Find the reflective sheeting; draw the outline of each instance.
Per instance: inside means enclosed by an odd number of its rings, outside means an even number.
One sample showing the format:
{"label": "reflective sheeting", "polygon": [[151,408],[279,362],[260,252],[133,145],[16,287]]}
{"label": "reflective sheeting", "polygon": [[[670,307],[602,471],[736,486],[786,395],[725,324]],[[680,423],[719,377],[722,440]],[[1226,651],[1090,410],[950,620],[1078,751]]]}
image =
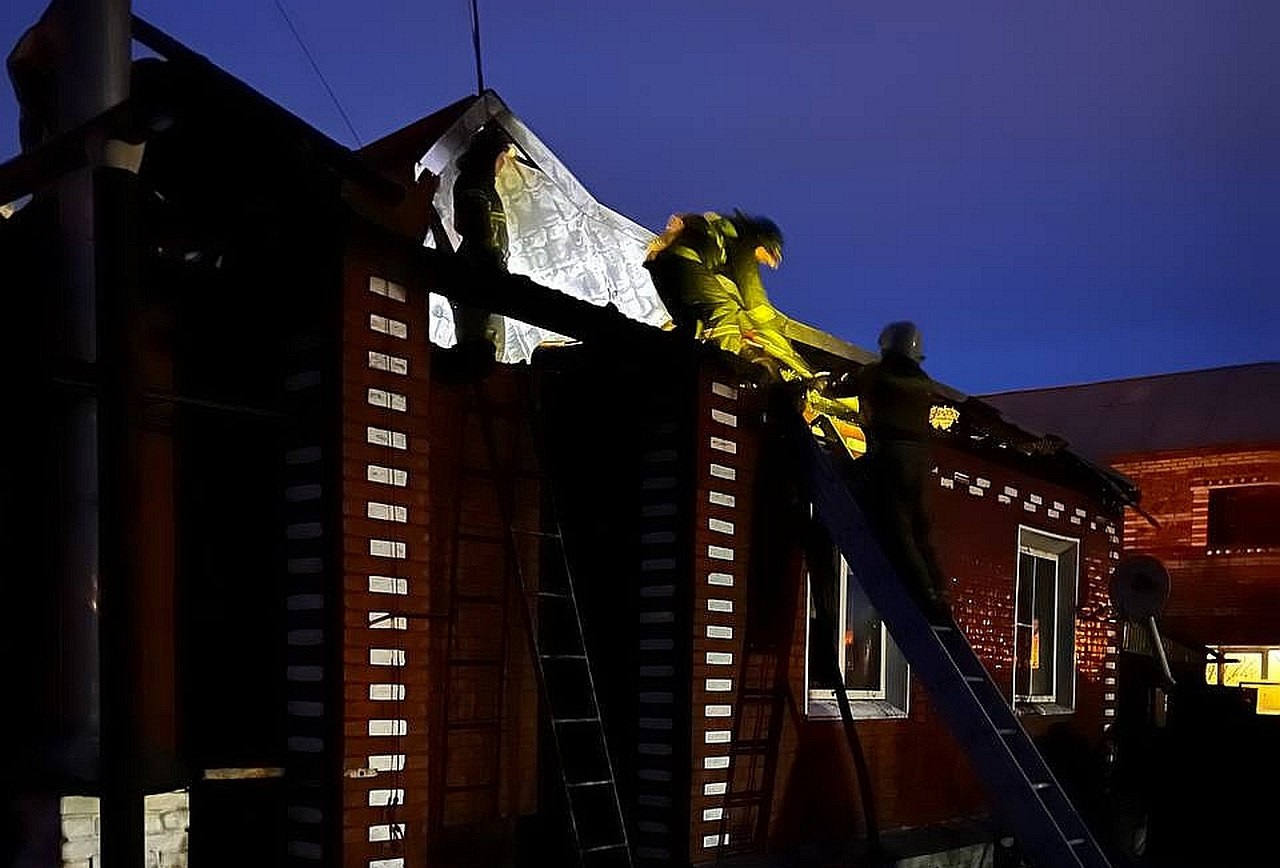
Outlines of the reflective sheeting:
{"label": "reflective sheeting", "polygon": [[[627,317],[659,327],[670,319],[642,264],[654,233],[597,202],[538,138],[492,93],[486,93],[473,104],[419,161],[418,168],[441,176],[434,201],[452,248],[461,242],[453,227],[452,187],[458,173],[456,162],[472,133],[487,123],[498,123],[519,148],[520,154],[495,179],[507,215],[509,238],[508,271],[598,305],[614,304]],[[566,341],[555,333],[507,318],[501,362],[527,361],[539,343]],[[436,295],[431,302],[430,340],[442,347],[455,343],[451,307]],[[435,246],[435,239],[427,238],[427,246]]]}

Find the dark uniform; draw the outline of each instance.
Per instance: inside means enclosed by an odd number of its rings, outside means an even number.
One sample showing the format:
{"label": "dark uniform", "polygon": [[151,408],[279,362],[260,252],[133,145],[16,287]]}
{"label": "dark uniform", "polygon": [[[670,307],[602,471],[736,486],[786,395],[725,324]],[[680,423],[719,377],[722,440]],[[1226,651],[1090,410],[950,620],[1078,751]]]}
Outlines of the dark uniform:
{"label": "dark uniform", "polygon": [[858,461],[857,496],[882,547],[907,587],[930,615],[949,615],[949,586],[934,549],[926,497],[931,468],[929,411],[938,398],[937,386],[911,355],[882,347],[881,359],[848,376],[838,387],[839,394],[856,394],[860,400],[868,441],[866,457]]}
{"label": "dark uniform", "polygon": [[[484,127],[473,136],[468,148],[458,159],[459,173],[453,185],[454,228],[462,238],[458,252],[480,266],[505,270],[507,266],[509,240],[505,209],[495,183],[498,157],[509,147],[509,141],[501,130],[495,127]],[[489,313],[465,305],[453,303],[455,327],[459,345],[494,339],[489,333]]]}
{"label": "dark uniform", "polygon": [[671,316],[676,329],[696,333],[700,322],[703,327],[745,306],[737,285],[718,276],[727,263],[727,245],[734,230],[728,219],[713,213],[701,214],[683,214],[674,216],[665,233],[654,244],[643,266],[649,271],[656,290]]}

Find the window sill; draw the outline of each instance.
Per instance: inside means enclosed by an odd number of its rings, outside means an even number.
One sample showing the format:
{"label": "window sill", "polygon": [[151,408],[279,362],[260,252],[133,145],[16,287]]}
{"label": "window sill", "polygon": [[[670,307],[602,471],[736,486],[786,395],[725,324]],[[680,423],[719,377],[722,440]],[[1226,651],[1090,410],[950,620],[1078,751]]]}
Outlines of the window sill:
{"label": "window sill", "polygon": [[1049,702],[1019,702],[1014,706],[1015,714],[1029,716],[1049,716],[1073,714],[1076,710],[1072,707]]}
{"label": "window sill", "polygon": [[[906,711],[886,700],[850,700],[850,707],[853,718],[857,720],[882,719],[905,719],[909,716]],[[832,699],[809,699],[806,716],[811,720],[839,720],[841,717],[838,702]]]}

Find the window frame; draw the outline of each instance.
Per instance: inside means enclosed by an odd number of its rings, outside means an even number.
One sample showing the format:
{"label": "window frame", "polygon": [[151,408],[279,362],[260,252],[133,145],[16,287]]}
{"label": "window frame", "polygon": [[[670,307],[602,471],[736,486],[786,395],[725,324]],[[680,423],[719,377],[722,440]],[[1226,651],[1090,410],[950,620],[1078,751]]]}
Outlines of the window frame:
{"label": "window frame", "polygon": [[[880,620],[880,689],[875,691],[846,690],[854,719],[906,719],[910,712],[910,667],[884,624]],[[809,575],[806,571],[805,588],[806,614],[804,628],[804,679],[807,716],[814,719],[839,718],[840,714],[834,688],[811,688],[809,671],[812,598]],[[843,636],[848,623],[849,596],[852,584],[857,582],[856,576],[843,557],[836,552],[839,562],[838,636]],[[844,646],[841,642],[838,662],[842,676],[846,665]],[[855,592],[865,596],[858,587]]]}
{"label": "window frame", "polygon": [[[1021,543],[1018,550],[1019,557],[1015,575],[1014,606],[1013,614],[1015,630],[1014,655],[1014,700],[1028,704],[1055,703],[1058,691],[1059,663],[1057,656],[1060,614],[1059,610],[1062,563],[1059,554]],[[1052,593],[1054,601],[1051,628],[1048,634],[1048,642],[1054,649],[1049,693],[1029,693],[1021,695],[1017,694],[1018,660],[1017,654],[1018,646],[1016,637],[1019,628],[1035,629],[1035,623],[1021,623],[1019,616],[1023,580],[1022,571],[1022,558],[1024,554],[1052,563],[1054,571]],[[1035,618],[1036,602],[1035,598],[1036,582],[1032,580],[1030,589],[1033,595],[1031,618]],[[1045,638],[1044,625],[1040,626],[1040,639],[1043,645]],[[1026,690],[1032,690],[1029,683]]]}
{"label": "window frame", "polygon": [[[1267,489],[1280,491],[1280,482],[1268,481],[1256,481],[1252,482],[1211,485],[1206,488],[1205,501],[1205,548],[1210,551],[1238,552],[1258,549],[1267,550],[1276,548],[1280,543],[1276,541],[1222,538],[1229,529],[1222,524],[1225,520],[1222,514],[1225,506],[1220,502],[1215,510],[1215,494],[1222,498],[1228,492],[1238,493],[1244,490],[1258,490]],[[1239,509],[1239,505],[1232,505],[1235,509]]]}
{"label": "window frame", "polygon": [[[1020,523],[1016,532],[1015,560],[1013,582],[1013,607],[1011,619],[1012,661],[1010,676],[1010,703],[1016,712],[1049,715],[1074,714],[1076,704],[1078,671],[1075,643],[1075,615],[1080,592],[1081,539],[1051,532]],[[1024,552],[1055,562],[1055,598],[1052,642],[1054,650],[1052,695],[1034,694],[1018,695],[1019,658],[1017,641],[1019,628],[1018,611],[1023,580],[1021,556]]]}

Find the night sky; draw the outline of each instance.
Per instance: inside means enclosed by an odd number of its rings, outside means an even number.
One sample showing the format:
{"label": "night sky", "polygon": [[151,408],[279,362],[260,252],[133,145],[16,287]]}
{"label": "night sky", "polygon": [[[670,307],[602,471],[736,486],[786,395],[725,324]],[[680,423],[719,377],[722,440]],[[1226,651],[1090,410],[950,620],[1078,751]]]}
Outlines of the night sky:
{"label": "night sky", "polygon": [[[767,283],[777,306],[868,348],[889,319],[914,318],[923,328],[932,375],[973,393],[1143,375],[1280,358],[1280,4],[1274,0],[1074,0],[737,1],[480,0],[486,81],[602,202],[657,231],[672,211],[739,208],[772,216],[787,235],[786,261]],[[285,0],[287,9],[365,144],[472,92],[476,88],[468,0]],[[134,10],[343,143],[356,143],[272,0],[137,0]],[[44,0],[0,2],[0,40],[5,52],[45,5]],[[0,100],[0,157],[17,152],[16,106],[7,85]]]}

